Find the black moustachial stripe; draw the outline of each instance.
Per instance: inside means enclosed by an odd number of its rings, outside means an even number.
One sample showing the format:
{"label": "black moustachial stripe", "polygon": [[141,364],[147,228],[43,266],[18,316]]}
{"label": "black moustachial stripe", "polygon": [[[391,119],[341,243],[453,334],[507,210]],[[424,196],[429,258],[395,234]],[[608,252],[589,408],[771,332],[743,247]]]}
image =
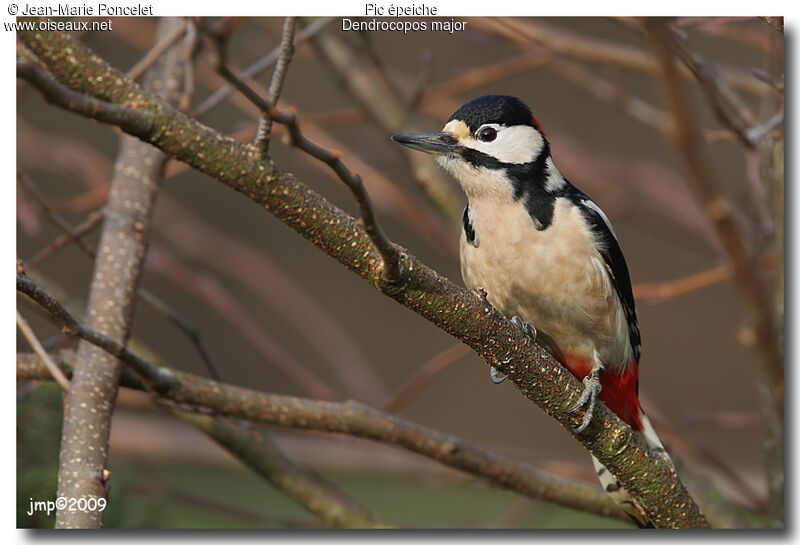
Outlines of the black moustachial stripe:
{"label": "black moustachial stripe", "polygon": [[476,234],[469,215],[469,206],[467,205],[464,210],[462,219],[463,227],[467,241],[475,247],[477,248],[479,245],[476,239]]}
{"label": "black moustachial stripe", "polygon": [[549,173],[546,160],[550,157],[549,144],[545,140],[538,156],[531,162],[519,164],[502,162],[492,156],[471,148],[460,148],[459,151],[462,158],[477,168],[482,167],[492,170],[504,170],[513,186],[513,198],[517,201],[523,198],[527,210],[538,230],[543,230],[551,225],[554,211],[555,199],[560,196],[564,188],[549,193],[545,188]]}

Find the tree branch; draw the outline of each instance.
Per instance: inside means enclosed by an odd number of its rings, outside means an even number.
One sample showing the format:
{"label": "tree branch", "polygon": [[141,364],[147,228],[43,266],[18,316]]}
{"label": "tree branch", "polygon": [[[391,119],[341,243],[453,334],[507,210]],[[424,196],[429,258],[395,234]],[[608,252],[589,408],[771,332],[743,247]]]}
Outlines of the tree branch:
{"label": "tree branch", "polygon": [[757,262],[751,257],[743,242],[743,237],[732,216],[731,207],[721,193],[712,173],[706,163],[694,134],[691,114],[680,87],[680,83],[670,44],[669,31],[659,21],[646,19],[646,24],[651,36],[651,43],[659,61],[664,90],[675,120],[676,130],[674,136],[676,145],[681,152],[688,167],[693,188],[705,210],[730,261],[732,269],[750,307],[754,321],[757,341],[776,404],[782,411],[784,397],[783,356],[782,349],[778,342],[771,306]]}
{"label": "tree branch", "polygon": [[341,153],[325,149],[308,140],[301,132],[295,113],[291,111],[287,112],[281,111],[276,108],[270,108],[268,114],[272,119],[288,127],[290,144],[328,165],[350,189],[356,199],[365,230],[381,255],[383,263],[381,275],[383,280],[390,283],[398,282],[401,274],[398,247],[389,240],[377,220],[372,203],[362,181],[360,176],[349,169],[341,159]]}
{"label": "tree branch", "polygon": [[[123,77],[87,48],[63,33],[21,32],[20,37],[47,67],[51,74],[77,91],[111,102],[136,101],[135,116],[141,118],[134,123],[118,125],[171,155],[247,196],[376,288],[468,344],[488,363],[507,375],[522,392],[561,424],[618,478],[625,489],[638,500],[650,519],[657,527],[706,527],[707,522],[669,464],[650,450],[642,439],[603,405],[598,403],[590,428],[578,436],[573,431],[583,414],[567,414],[566,410],[578,400],[582,390],[576,378],[480,297],[451,283],[404,250],[400,250],[401,276],[398,282],[390,283],[381,279],[382,259],[365,231],[356,221],[277,166],[270,158],[263,159],[254,147],[238,143],[179,113]],[[100,111],[96,119],[109,122]],[[151,127],[150,131],[140,132],[141,127]]]}
{"label": "tree branch", "polygon": [[[630,518],[603,492],[596,487],[552,476],[534,467],[491,452],[455,436],[440,432],[352,401],[343,403],[322,401],[260,392],[214,381],[173,369],[161,367],[162,371],[171,377],[170,386],[158,395],[188,409],[201,408],[223,415],[287,428],[343,434],[388,444],[422,455],[444,465],[469,473],[526,496],[575,509],[630,522]],[[22,379],[46,379],[50,376],[37,358],[20,354],[17,358],[17,378]],[[122,375],[123,386],[140,389],[145,387],[133,373]],[[65,373],[70,373],[69,352],[63,351],[57,359]]]}
{"label": "tree branch", "polygon": [[[321,33],[310,38],[315,52],[325,66],[375,122],[389,135],[408,131],[409,127],[419,130],[428,127],[432,130],[431,122],[412,111],[407,103],[399,99],[394,87],[388,83],[379,67],[364,53],[356,50],[347,40],[332,33]],[[459,224],[461,217],[461,210],[456,205],[460,200],[451,183],[428,157],[410,150],[403,150],[404,157],[409,161],[413,177],[428,199],[444,216],[452,224]]]}
{"label": "tree branch", "polygon": [[186,34],[188,23],[187,19],[183,19],[181,23],[173,28],[168,34],[154,45],[126,74],[128,78],[135,81],[150,68],[157,59],[162,54],[179,40],[183,36]]}
{"label": "tree branch", "polygon": [[250,101],[260,109],[262,114],[287,127],[289,132],[290,144],[329,166],[351,191],[358,205],[364,227],[382,257],[381,275],[384,280],[391,283],[397,282],[400,276],[400,262],[398,258],[398,248],[389,240],[378,222],[369,196],[359,175],[351,171],[341,159],[341,153],[328,150],[312,142],[305,137],[299,127],[295,111],[282,111],[268,103],[232,72],[226,63],[225,42],[217,35],[219,61],[218,70],[220,74]]}
{"label": "tree branch", "polygon": [[70,389],[69,379],[63,373],[60,368],[56,365],[42,346],[29,324],[17,310],[17,325],[36,354],[44,365],[47,371],[64,392],[66,396]]}
{"label": "tree branch", "polygon": [[[229,84],[216,91],[207,98],[191,112],[193,118],[200,119],[224,100],[236,89],[234,85]],[[269,68],[272,64],[277,62],[281,49],[280,45],[268,54],[257,61],[242,71],[240,75],[241,80],[246,81],[256,77]],[[298,33],[294,42],[295,48],[309,39],[310,37],[324,29],[334,19],[322,17],[317,19],[303,29]]]}
{"label": "tree branch", "polygon": [[[292,462],[274,441],[264,434],[258,434],[219,416],[199,414],[171,408],[174,414],[202,431],[228,451],[241,462],[251,468],[294,501],[330,526],[340,528],[384,527],[383,523],[379,516],[349,498],[334,485],[315,472]],[[21,380],[38,380],[52,378],[36,354],[18,353],[17,358],[17,377]],[[75,351],[65,350],[53,353],[51,358],[59,372],[71,377],[75,363]],[[126,366],[121,373],[120,384],[125,387],[146,391],[145,383]],[[169,398],[158,398],[165,405]]]}
{"label": "tree branch", "polygon": [[[296,17],[286,17],[284,22],[278,57],[269,88],[267,100],[270,105],[276,107],[286,74],[294,51],[294,39],[296,24]],[[272,120],[268,113],[262,111],[254,144],[261,150],[263,155],[267,155],[271,136]]]}
{"label": "tree branch", "polygon": [[91,232],[101,224],[104,217],[104,213],[98,210],[88,215],[82,223],[73,228],[67,228],[67,232],[59,236],[50,244],[38,252],[35,256],[26,262],[29,269],[34,269],[46,260],[63,248],[73,242],[78,242],[85,236]]}
{"label": "tree branch", "polygon": [[265,434],[259,434],[236,424],[226,418],[178,410],[173,410],[176,415],[199,429],[245,464],[251,468],[302,507],[312,513],[329,526],[337,528],[359,528],[386,527],[380,517],[343,494],[335,485],[308,468],[300,466],[287,457],[274,441]]}

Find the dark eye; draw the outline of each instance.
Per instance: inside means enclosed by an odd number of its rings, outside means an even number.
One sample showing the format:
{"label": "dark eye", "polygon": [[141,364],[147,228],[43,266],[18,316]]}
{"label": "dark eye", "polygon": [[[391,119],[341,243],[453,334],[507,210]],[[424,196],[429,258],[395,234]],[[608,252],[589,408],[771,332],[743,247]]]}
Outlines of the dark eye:
{"label": "dark eye", "polygon": [[486,127],[479,130],[477,136],[480,141],[487,142],[494,141],[497,135],[497,131],[494,128]]}

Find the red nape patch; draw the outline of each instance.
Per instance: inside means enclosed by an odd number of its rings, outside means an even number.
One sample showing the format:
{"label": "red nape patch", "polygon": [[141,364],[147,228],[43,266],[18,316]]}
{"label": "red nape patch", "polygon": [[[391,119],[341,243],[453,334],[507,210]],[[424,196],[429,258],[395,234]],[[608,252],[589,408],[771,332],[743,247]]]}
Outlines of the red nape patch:
{"label": "red nape patch", "polygon": [[535,128],[541,133],[543,137],[547,137],[546,136],[540,124],[536,118],[532,116],[532,123]]}
{"label": "red nape patch", "polygon": [[[637,389],[638,379],[638,364],[632,360],[624,369],[618,370],[606,368],[600,374],[600,379],[602,390],[598,398],[605,403],[607,407],[635,431],[643,429],[639,415],[641,411],[638,399]],[[591,371],[594,366],[593,358],[573,355],[567,355],[556,358],[575,375],[579,380],[583,380]]]}

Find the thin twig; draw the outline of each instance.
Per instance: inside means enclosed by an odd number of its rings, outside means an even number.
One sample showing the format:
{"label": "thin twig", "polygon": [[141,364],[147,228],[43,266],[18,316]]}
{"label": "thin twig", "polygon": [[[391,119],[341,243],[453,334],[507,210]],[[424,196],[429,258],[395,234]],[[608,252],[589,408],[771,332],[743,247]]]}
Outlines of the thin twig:
{"label": "thin twig", "polygon": [[188,17],[186,31],[184,35],[184,45],[183,49],[184,59],[184,79],[181,96],[176,106],[177,111],[188,112],[195,91],[196,83],[194,60],[202,45],[198,28],[198,23],[196,19],[192,17]]}
{"label": "thin twig", "polygon": [[70,382],[58,366],[53,361],[49,355],[42,346],[29,324],[17,309],[16,318],[18,327],[49,372],[65,393],[70,391]]}
{"label": "thin twig", "polygon": [[28,262],[28,267],[32,270],[48,259],[60,250],[71,243],[76,242],[91,232],[100,225],[105,215],[101,209],[93,212],[81,223],[58,237],[46,247],[41,250],[33,257]]}
{"label": "thin twig", "polygon": [[730,206],[720,193],[711,171],[705,161],[694,135],[691,115],[681,89],[677,69],[673,57],[671,32],[658,21],[648,19],[645,23],[650,32],[652,45],[659,61],[664,89],[676,124],[675,143],[682,153],[689,170],[693,187],[709,218],[730,261],[732,268],[751,309],[755,327],[757,343],[760,349],[769,381],[771,393],[777,406],[782,408],[784,396],[783,355],[777,339],[770,302],[757,266],[751,259],[742,241],[743,237],[733,219]]}
{"label": "thin twig", "polygon": [[219,366],[215,363],[205,345],[202,334],[197,328],[185,320],[172,308],[161,299],[145,289],[139,288],[139,297],[165,316],[182,332],[186,335],[194,346],[210,376],[216,380],[220,380]]}
{"label": "thin twig", "polygon": [[[217,90],[193,110],[191,114],[193,118],[200,119],[227,98],[237,87],[231,83]],[[240,78],[245,81],[249,80],[256,77],[265,71],[277,61],[280,54],[280,46],[274,49],[268,54],[257,61],[242,71]],[[295,48],[323,29],[335,19],[332,18],[319,18],[304,28],[297,34],[294,45]]]}
{"label": "thin twig", "polygon": [[217,68],[220,74],[243,95],[274,121],[287,127],[290,144],[328,165],[352,192],[357,203],[365,230],[382,257],[381,278],[388,283],[397,283],[400,279],[401,273],[398,247],[388,239],[378,222],[368,194],[359,175],[349,170],[342,160],[340,152],[328,150],[308,140],[301,131],[297,120],[296,113],[293,109],[285,111],[272,106],[241,79],[232,72],[225,62],[225,41],[217,40],[219,59]]}
{"label": "thin twig", "polygon": [[181,38],[186,33],[187,27],[187,21],[185,18],[180,25],[175,27],[167,36],[152,47],[125,75],[132,80],[136,80],[149,69],[158,58],[162,54]]}
{"label": "thin twig", "polygon": [[[270,83],[267,100],[270,105],[276,107],[294,50],[294,39],[296,24],[296,17],[286,17],[284,22],[281,40],[279,48],[279,56]],[[262,111],[254,144],[261,152],[263,156],[267,155],[271,136],[272,120],[268,114]]]}
{"label": "thin twig", "polygon": [[392,399],[386,403],[383,409],[387,412],[394,413],[400,408],[422,388],[426,384],[433,378],[442,372],[451,365],[457,362],[473,351],[469,347],[460,342],[439,353],[422,365],[398,390]]}
{"label": "thin twig", "polygon": [[[155,228],[183,255],[198,263],[203,263],[221,275],[234,279],[247,288],[291,326],[333,374],[345,395],[376,406],[386,401],[389,394],[384,381],[342,322],[305,289],[292,275],[260,249],[222,232],[166,195],[161,195],[159,205],[167,221],[156,220]],[[182,288],[191,290],[192,281],[178,271],[170,271],[162,267],[159,271]],[[154,260],[150,260],[153,266],[160,265]],[[237,267],[229,267],[230,263],[236,263]],[[244,335],[243,329],[234,327]],[[304,380],[303,388],[310,384]],[[197,293],[206,298],[208,294]]]}
{"label": "thin twig", "polygon": [[782,127],[784,122],[784,115],[781,113],[776,113],[769,119],[762,124],[747,129],[745,133],[745,138],[755,146],[762,138],[773,131]]}
{"label": "thin twig", "polygon": [[[434,130],[430,120],[413,111],[406,100],[398,95],[393,86],[384,79],[384,73],[369,58],[367,53],[356,48],[346,36],[338,36],[334,33],[324,33],[313,37],[311,43],[316,55],[332,75],[387,135],[407,132],[411,127],[415,130]],[[454,190],[453,182],[427,156],[411,150],[395,150],[406,159],[412,176],[429,201],[449,222],[456,224],[461,221],[460,194]]]}
{"label": "thin twig", "polygon": [[258,354],[263,364],[279,372],[308,395],[319,398],[332,399],[338,397],[330,387],[281,346],[275,339],[268,335],[242,307],[234,297],[217,282],[184,266],[176,259],[156,245],[151,245],[147,261],[162,275],[188,292],[202,300],[218,314],[231,324],[234,328]]}
{"label": "thin twig", "polygon": [[[527,47],[532,43],[540,44],[558,55],[595,63],[606,63],[653,75],[657,74],[657,66],[653,63],[651,55],[639,48],[608,40],[592,38],[570,31],[562,26],[551,25],[528,19],[501,17],[483,17],[474,19],[474,23],[500,35],[513,42]],[[726,67],[720,69],[720,76],[729,84],[754,95],[762,96],[767,87],[742,71]],[[690,78],[689,70],[679,70],[679,75]]]}
{"label": "thin twig", "polygon": [[[90,216],[85,222],[78,226],[73,228],[58,214],[51,209],[38,189],[26,175],[18,173],[19,179],[37,202],[45,215],[65,232],[49,246],[41,251],[29,262],[28,267],[33,268],[68,243],[74,241],[85,254],[93,260],[96,256],[96,252],[84,244],[80,238],[101,223],[104,217],[104,212],[98,211]],[[195,347],[203,362],[212,377],[219,378],[218,367],[213,361],[198,329],[190,324],[160,298],[145,288],[140,288],[138,292],[143,301],[151,305],[154,309],[163,314],[187,336]]]}
{"label": "thin twig", "polygon": [[291,111],[282,111],[275,108],[269,108],[268,113],[272,119],[286,126],[289,132],[289,141],[291,145],[300,149],[331,167],[338,176],[352,192],[358,205],[361,217],[365,230],[381,255],[383,262],[381,276],[383,280],[389,283],[395,283],[399,281],[401,276],[401,269],[399,257],[400,252],[397,246],[388,239],[380,225],[375,214],[368,194],[359,175],[349,170],[341,159],[341,153],[325,149],[305,138],[300,129],[295,113]]}
{"label": "thin twig", "polygon": [[121,343],[88,327],[76,319],[56,300],[29,279],[17,276],[17,290],[27,295],[41,306],[62,323],[65,333],[78,336],[121,360],[140,376],[144,383],[149,388],[160,391],[166,386],[167,376],[159,372],[159,369],[153,366],[146,360],[132,353]]}
{"label": "thin twig", "polygon": [[[63,218],[57,213],[51,209],[42,193],[29,177],[19,169],[17,172],[17,180],[22,186],[26,192],[37,204],[41,211],[48,220],[63,231],[66,236],[70,236],[79,229],[74,228]],[[94,252],[81,240],[80,236],[72,236],[71,240],[82,250],[89,255],[93,256]],[[29,263],[29,267],[36,266]]]}
{"label": "thin twig", "polygon": [[588,92],[597,99],[610,103],[633,119],[657,131],[670,135],[674,129],[672,120],[668,113],[655,107],[639,97],[630,95],[606,79],[595,75],[581,64],[567,59],[561,58],[548,65],[549,70],[575,86]]}
{"label": "thin twig", "polygon": [[532,71],[548,65],[553,60],[553,55],[547,50],[543,48],[538,48],[526,51],[519,55],[465,70],[453,77],[440,83],[431,85],[422,100],[422,104],[427,106],[440,100],[451,98],[456,95],[461,95],[480,87],[490,85],[506,78]]}
{"label": "thin twig", "polygon": [[673,31],[664,31],[664,39],[675,54],[696,78],[707,100],[719,121],[730,130],[735,133],[741,142],[748,148],[752,148],[756,145],[748,136],[748,125],[753,123],[754,117],[732,91],[726,87],[716,73],[715,68],[705,62],[696,54],[689,50],[683,41],[678,38]]}

